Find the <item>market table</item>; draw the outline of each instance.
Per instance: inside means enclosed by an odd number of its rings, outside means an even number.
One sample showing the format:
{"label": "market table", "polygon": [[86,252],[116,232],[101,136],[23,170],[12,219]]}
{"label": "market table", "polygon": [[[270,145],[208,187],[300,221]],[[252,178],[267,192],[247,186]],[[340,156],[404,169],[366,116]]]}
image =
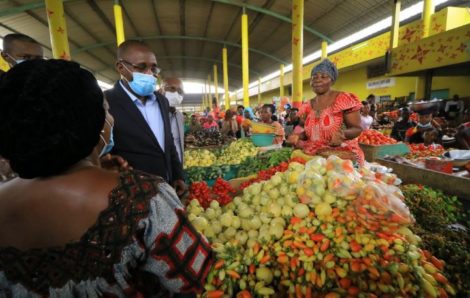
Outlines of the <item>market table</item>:
{"label": "market table", "polygon": [[439,189],[446,193],[457,196],[458,197],[470,201],[470,178],[462,177],[443,173],[396,162],[382,159],[376,159],[375,161],[387,167],[392,168],[394,173],[403,180],[404,183],[413,183],[422,184],[437,189]]}

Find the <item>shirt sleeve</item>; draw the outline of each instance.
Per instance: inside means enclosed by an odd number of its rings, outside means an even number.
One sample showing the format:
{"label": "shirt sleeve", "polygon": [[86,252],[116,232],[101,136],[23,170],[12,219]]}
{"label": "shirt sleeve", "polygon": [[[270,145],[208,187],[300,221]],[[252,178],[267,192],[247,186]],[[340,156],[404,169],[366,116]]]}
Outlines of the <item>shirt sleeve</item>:
{"label": "shirt sleeve", "polygon": [[182,205],[173,189],[167,183],[159,183],[159,193],[150,201],[149,216],[139,222],[139,241],[145,248],[145,258],[140,269],[155,276],[166,289],[173,293],[188,293],[201,292],[205,283],[206,278],[213,263],[213,253],[210,245],[204,236],[198,233],[188,220]]}
{"label": "shirt sleeve", "polygon": [[335,102],[333,106],[333,112],[336,113],[341,112],[345,112],[345,113],[358,111],[361,109],[362,105],[358,97],[354,94],[353,93],[341,92],[337,97]]}

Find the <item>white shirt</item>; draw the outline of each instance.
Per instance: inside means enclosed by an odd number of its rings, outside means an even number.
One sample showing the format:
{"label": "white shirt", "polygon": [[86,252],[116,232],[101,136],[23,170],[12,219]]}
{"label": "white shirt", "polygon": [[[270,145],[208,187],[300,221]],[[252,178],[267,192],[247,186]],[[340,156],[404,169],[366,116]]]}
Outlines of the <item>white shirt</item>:
{"label": "white shirt", "polygon": [[163,117],[161,112],[160,107],[155,94],[153,93],[149,96],[144,104],[122,84],[121,80],[119,83],[139,110],[143,116],[152,131],[160,146],[163,152],[165,149],[165,138]]}
{"label": "white shirt", "polygon": [[361,126],[363,130],[366,130],[370,128],[373,122],[373,117],[369,115],[365,116],[361,115]]}

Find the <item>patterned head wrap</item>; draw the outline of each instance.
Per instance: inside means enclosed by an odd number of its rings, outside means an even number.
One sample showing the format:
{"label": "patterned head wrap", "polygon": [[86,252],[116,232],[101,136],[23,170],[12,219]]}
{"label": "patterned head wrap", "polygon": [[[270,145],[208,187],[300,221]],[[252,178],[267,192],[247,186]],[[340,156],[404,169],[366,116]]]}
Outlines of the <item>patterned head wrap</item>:
{"label": "patterned head wrap", "polygon": [[317,65],[312,69],[311,76],[312,76],[317,73],[324,73],[329,75],[334,83],[337,79],[338,75],[338,71],[336,67],[330,60],[326,59],[325,59]]}

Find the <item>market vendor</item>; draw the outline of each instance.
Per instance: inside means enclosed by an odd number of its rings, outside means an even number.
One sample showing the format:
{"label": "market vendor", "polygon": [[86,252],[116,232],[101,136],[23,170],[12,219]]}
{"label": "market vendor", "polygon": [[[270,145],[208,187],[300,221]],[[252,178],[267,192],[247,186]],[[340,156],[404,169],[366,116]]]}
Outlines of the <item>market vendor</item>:
{"label": "market vendor", "polygon": [[210,115],[210,113],[207,117],[207,121],[203,124],[203,128],[207,130],[218,130],[219,128],[217,123],[214,119],[213,115]]}
{"label": "market vendor", "polygon": [[430,136],[435,136],[436,140],[427,140],[427,143],[431,141],[435,143],[439,143],[440,127],[438,124],[433,121],[433,116],[434,108],[428,108],[418,111],[417,110],[418,116],[418,122],[416,127],[411,128],[407,130],[406,135],[405,141],[411,143],[417,144],[418,143],[424,143],[425,140],[424,137],[425,132],[432,131],[436,131],[436,133],[431,133]]}
{"label": "market vendor", "polygon": [[305,120],[304,132],[296,143],[296,147],[303,148],[308,154],[313,154],[319,149],[334,147],[339,148],[346,148],[354,153],[359,164],[363,164],[364,159],[364,155],[359,146],[357,137],[362,133],[360,111],[362,104],[356,95],[347,92],[337,91],[331,89],[338,77],[338,72],[336,66],[326,58],[312,70],[310,84],[316,96],[307,103],[303,105],[299,113]]}
{"label": "market vendor", "polygon": [[189,129],[188,134],[193,134],[198,131],[202,129],[200,121],[197,116],[198,115],[193,114],[191,117],[189,125]]}
{"label": "market vendor", "polygon": [[399,119],[394,125],[392,129],[391,136],[393,138],[397,140],[398,141],[404,141],[405,139],[405,134],[408,129],[416,127],[416,123],[410,119],[410,115],[411,115],[409,107],[405,107],[399,110],[400,115]]}
{"label": "market vendor", "polygon": [[250,131],[250,127],[253,120],[254,122],[254,113],[251,107],[247,107],[244,111],[244,119],[241,125],[242,128],[245,136],[250,136],[251,132]]}
{"label": "market vendor", "polygon": [[274,121],[272,117],[275,111],[275,109],[274,105],[270,104],[264,104],[261,109],[260,115],[261,117],[261,122],[274,126],[276,128],[274,140],[273,139],[273,144],[281,144],[283,143],[285,138],[285,134],[284,130],[282,126],[278,121]]}

